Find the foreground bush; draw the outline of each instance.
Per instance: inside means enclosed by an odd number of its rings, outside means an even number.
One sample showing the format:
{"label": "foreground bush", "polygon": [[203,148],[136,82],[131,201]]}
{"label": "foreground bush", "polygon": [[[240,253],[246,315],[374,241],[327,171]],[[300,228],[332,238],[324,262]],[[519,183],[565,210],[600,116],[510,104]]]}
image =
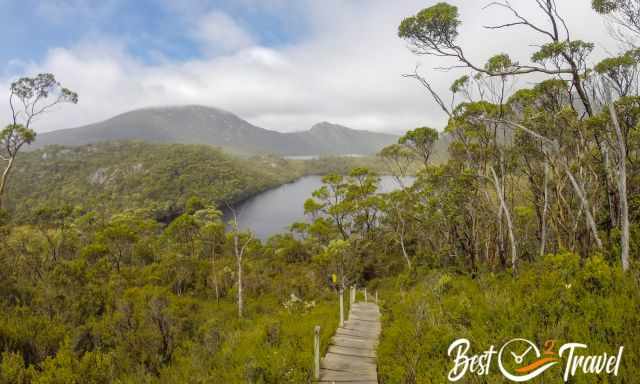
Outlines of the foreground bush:
{"label": "foreground bush", "polygon": [[[583,260],[573,254],[547,255],[542,261],[526,266],[516,279],[507,274],[482,274],[476,279],[440,271],[425,272],[407,284],[407,279],[395,279],[382,282],[385,312],[382,338],[379,350],[379,374],[383,383],[418,383],[447,382],[447,375],[453,365],[446,353],[450,343],[459,338],[468,338],[476,354],[494,345],[498,348],[504,343],[516,337],[532,340],[540,346],[548,339],[557,339],[558,343],[579,342],[588,345],[590,354],[611,353],[621,345],[625,346],[619,377],[576,374],[571,383],[614,382],[638,382],[636,369],[640,364],[640,295],[637,270],[624,276],[618,267],[611,267],[599,255]],[[463,382],[502,383],[506,381],[494,365],[490,375],[480,377],[468,374]],[[550,369],[534,382],[560,382],[564,367]]]}

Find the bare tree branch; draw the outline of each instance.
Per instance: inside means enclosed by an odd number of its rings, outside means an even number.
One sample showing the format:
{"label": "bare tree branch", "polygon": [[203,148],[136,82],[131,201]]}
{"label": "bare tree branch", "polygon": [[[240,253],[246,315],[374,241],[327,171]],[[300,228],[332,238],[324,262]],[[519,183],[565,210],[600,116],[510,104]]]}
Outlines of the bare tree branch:
{"label": "bare tree branch", "polygon": [[406,78],[412,78],[417,80],[428,90],[435,101],[448,116],[451,117],[451,112],[446,105],[442,99],[427,80],[418,73],[418,67],[416,67],[413,74],[403,74],[402,76]]}
{"label": "bare tree branch", "polygon": [[[537,26],[522,16],[512,7],[508,1],[502,2],[496,2],[488,3],[488,5],[482,8],[485,9],[492,7],[501,7],[509,10],[520,21],[496,26],[484,26],[485,28],[490,29],[497,29],[514,26],[521,25],[527,26],[536,31],[540,33],[544,34],[548,36],[553,40],[557,40],[557,35],[543,29]],[[541,9],[546,13],[545,7]]]}

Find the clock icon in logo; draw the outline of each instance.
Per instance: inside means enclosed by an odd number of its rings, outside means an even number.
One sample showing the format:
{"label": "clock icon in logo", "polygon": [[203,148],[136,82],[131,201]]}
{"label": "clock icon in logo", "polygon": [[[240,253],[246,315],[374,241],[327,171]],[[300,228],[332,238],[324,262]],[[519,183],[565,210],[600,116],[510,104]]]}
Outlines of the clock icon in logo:
{"label": "clock icon in logo", "polygon": [[523,363],[524,359],[524,358],[533,348],[534,347],[530,346],[520,355],[518,355],[513,351],[509,352],[513,355],[515,363],[519,365]]}
{"label": "clock icon in logo", "polygon": [[546,356],[552,353],[545,352],[545,357],[533,342],[520,338],[511,340],[503,345],[498,354],[498,363],[501,373],[508,379],[517,382],[524,382],[538,376],[551,367],[559,363],[558,359],[554,357]]}

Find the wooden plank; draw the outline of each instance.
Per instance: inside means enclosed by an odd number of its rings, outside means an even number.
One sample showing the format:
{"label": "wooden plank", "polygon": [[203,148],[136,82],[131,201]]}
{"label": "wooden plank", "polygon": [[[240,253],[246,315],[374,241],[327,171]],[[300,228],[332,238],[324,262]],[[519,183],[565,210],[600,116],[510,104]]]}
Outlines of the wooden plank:
{"label": "wooden plank", "polygon": [[350,372],[344,372],[325,370],[323,376],[321,376],[321,379],[327,381],[333,381],[340,382],[357,380],[366,381],[372,381],[377,380],[377,374],[374,369],[370,372],[364,373],[358,373],[357,376]]}
{"label": "wooden plank", "polygon": [[351,308],[348,319],[336,332],[329,347],[327,355],[321,360],[320,378],[319,383],[330,383],[371,384],[378,383],[377,376],[376,348],[381,330],[379,309],[375,303],[354,303]]}

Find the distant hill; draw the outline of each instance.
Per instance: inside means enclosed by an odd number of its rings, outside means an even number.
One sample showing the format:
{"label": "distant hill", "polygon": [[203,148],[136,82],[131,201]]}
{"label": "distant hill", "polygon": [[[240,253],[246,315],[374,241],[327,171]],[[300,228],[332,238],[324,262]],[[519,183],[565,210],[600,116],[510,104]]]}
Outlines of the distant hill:
{"label": "distant hill", "polygon": [[43,206],[58,206],[62,204],[117,212],[128,209],[149,208],[155,213],[156,219],[165,222],[181,212],[188,198],[195,196],[206,202],[224,208],[227,204],[234,205],[265,190],[290,182],[304,175],[322,175],[330,173],[348,174],[355,167],[365,167],[382,174],[386,172],[386,165],[376,156],[348,157],[330,156],[306,161],[284,159],[274,155],[236,156],[207,145],[150,143],[139,141],[113,141],[69,147],[51,145],[41,149],[20,153],[9,187],[7,198],[8,209],[18,215],[29,216],[30,212]]}
{"label": "distant hill", "polygon": [[193,196],[222,207],[226,204],[234,204],[267,189],[292,181],[303,174],[303,170],[293,162],[271,156],[257,156],[250,158],[242,158],[229,155],[216,148],[204,145],[156,144],[141,142],[111,142],[73,147],[51,146],[44,149],[22,153],[17,161],[8,195],[8,209],[27,215],[30,209],[65,204],[117,212],[127,209],[150,208],[156,213],[157,219],[163,221],[180,212],[187,199]]}
{"label": "distant hill", "polygon": [[135,140],[158,143],[205,144],[219,147],[233,152],[247,154],[273,154],[295,156],[361,154],[374,154],[386,145],[396,142],[398,137],[394,135],[356,130],[342,126],[325,122],[314,125],[310,130],[290,133],[282,133],[257,127],[229,112],[214,108],[201,106],[176,106],[139,109],[122,114],[102,122],[81,127],[60,130],[39,134],[36,141],[29,149],[36,149],[53,144],[57,145],[74,146],[110,141]]}

